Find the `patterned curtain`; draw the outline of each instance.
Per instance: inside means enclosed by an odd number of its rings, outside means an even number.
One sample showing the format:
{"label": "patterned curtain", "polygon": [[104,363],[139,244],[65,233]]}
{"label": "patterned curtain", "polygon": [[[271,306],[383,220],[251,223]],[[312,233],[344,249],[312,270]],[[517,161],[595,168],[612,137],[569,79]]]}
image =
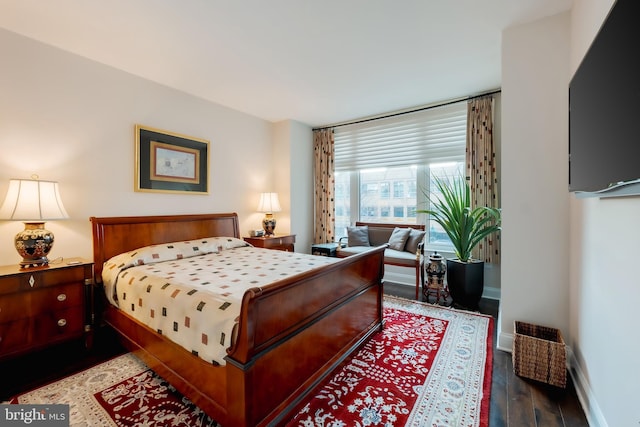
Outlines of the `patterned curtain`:
{"label": "patterned curtain", "polygon": [[[472,99],[468,102],[466,156],[466,174],[471,187],[472,207],[479,206],[499,207],[498,193],[498,180],[495,161],[495,151],[493,135],[493,106],[494,100],[493,96]],[[500,237],[499,232],[486,237],[473,251],[472,256],[477,259],[496,264],[500,262]]]}
{"label": "patterned curtain", "polygon": [[335,241],[335,217],[334,212],[335,208],[334,197],[334,134],[333,129],[313,130],[314,158],[315,224],[314,243],[329,243]]}

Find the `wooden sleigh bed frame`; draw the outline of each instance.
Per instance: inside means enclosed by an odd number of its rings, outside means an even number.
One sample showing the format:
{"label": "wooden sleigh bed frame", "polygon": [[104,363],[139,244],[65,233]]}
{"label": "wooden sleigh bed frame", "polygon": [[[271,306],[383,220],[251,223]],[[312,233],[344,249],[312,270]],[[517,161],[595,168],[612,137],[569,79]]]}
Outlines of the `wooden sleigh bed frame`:
{"label": "wooden sleigh bed frame", "polygon": [[[383,327],[382,306],[383,246],[364,253],[346,258],[315,271],[294,276],[265,287],[248,289],[243,298],[237,340],[228,351],[226,366],[215,366],[206,362],[106,302],[103,320],[117,331],[126,347],[224,427],[270,425],[280,425],[294,415],[293,411],[312,390],[353,352]],[[216,236],[240,237],[237,213],[218,214],[117,217],[92,217],[94,264],[96,282],[101,285],[103,263],[115,255],[149,245]]]}

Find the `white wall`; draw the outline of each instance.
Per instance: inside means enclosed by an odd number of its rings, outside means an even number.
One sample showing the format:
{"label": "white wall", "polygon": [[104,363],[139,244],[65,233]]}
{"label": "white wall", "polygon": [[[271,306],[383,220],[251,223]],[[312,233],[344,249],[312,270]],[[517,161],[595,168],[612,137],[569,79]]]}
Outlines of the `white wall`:
{"label": "white wall", "polygon": [[306,253],[311,253],[311,246],[313,242],[314,230],[314,186],[313,169],[314,157],[312,128],[299,122],[291,121],[290,153],[291,153],[289,169],[291,186],[290,190],[291,198],[291,231],[297,234],[296,251]]}
{"label": "white wall", "polygon": [[614,0],[584,0],[574,3],[571,13],[558,15],[503,31],[502,140],[502,193],[503,221],[502,296],[499,323],[499,347],[510,350],[512,345],[513,321],[517,319],[560,328],[569,348],[570,372],[591,426],[635,426],[640,424],[640,371],[633,365],[640,351],[640,340],[635,313],[640,305],[640,281],[637,274],[637,251],[640,240],[640,198],[606,199],[577,199],[568,192],[567,176],[568,118],[568,83],[608,13]]}
{"label": "white wall", "polygon": [[567,175],[569,26],[569,14],[565,13],[508,29],[503,32],[502,59],[502,211],[501,300],[499,318],[498,347],[511,351],[514,321],[519,320],[559,328],[566,337],[569,333],[569,204]]}
{"label": "white wall", "polygon": [[[638,276],[638,244],[640,240],[640,197],[613,199],[580,199],[570,196],[571,243],[570,250],[571,315],[570,342],[575,358],[572,362],[578,391],[591,424],[595,426],[640,426],[640,372],[635,365],[640,349],[640,335],[636,313],[640,306],[640,280]],[[576,70],[613,4],[613,0],[582,0],[574,3],[571,15],[571,47],[570,76]]]}
{"label": "white wall", "polygon": [[[313,235],[313,219],[314,215],[313,206],[313,140],[312,129],[307,125],[291,120],[286,120],[274,124],[274,139],[275,143],[274,164],[274,175],[279,186],[276,191],[289,195],[286,200],[280,199],[284,209],[291,213],[288,217],[278,217],[278,223],[275,234],[284,234],[285,230],[296,235],[295,252],[310,253]],[[281,220],[283,228],[279,228]]]}
{"label": "white wall", "polygon": [[[260,226],[262,215],[256,212],[259,195],[273,178],[271,161],[260,161],[272,155],[273,124],[62,51],[4,30],[0,30],[0,56],[3,60],[0,81],[0,202],[5,197],[9,178],[28,178],[35,173],[42,179],[59,181],[65,206],[71,218],[65,221],[48,221],[46,227],[55,233],[56,241],[50,257],[92,256],[90,216],[167,214],[218,212],[238,212],[243,236],[250,229]],[[210,140],[210,191],[208,195],[153,194],[134,191],[134,127],[136,123]],[[13,236],[24,227],[20,222],[0,221],[0,264],[13,264],[21,260],[13,246]]]}

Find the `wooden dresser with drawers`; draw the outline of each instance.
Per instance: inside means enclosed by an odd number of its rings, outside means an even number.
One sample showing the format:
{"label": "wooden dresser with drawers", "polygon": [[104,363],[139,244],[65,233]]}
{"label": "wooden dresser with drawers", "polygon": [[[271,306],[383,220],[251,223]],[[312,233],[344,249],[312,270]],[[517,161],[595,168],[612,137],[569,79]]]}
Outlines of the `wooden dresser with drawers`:
{"label": "wooden dresser with drawers", "polygon": [[18,265],[0,266],[0,360],[6,359],[31,351],[44,348],[60,342],[75,339],[85,339],[85,346],[91,346],[92,315],[92,291],[93,265],[90,261],[79,258],[67,258],[60,262],[40,267],[22,268]]}

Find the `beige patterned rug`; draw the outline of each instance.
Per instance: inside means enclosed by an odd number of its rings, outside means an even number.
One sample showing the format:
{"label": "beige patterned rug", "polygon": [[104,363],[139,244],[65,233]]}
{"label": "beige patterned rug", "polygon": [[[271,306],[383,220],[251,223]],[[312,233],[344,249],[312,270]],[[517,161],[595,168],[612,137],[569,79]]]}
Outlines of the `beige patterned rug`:
{"label": "beige patterned rug", "polygon": [[[492,317],[385,296],[384,314],[386,322],[385,330],[375,336],[337,372],[314,391],[287,426],[423,426],[427,425],[488,426],[492,360]],[[33,391],[17,396],[11,402],[28,404],[57,403],[70,405],[70,426],[216,426],[215,422],[158,376],[132,354],[126,354]]]}

